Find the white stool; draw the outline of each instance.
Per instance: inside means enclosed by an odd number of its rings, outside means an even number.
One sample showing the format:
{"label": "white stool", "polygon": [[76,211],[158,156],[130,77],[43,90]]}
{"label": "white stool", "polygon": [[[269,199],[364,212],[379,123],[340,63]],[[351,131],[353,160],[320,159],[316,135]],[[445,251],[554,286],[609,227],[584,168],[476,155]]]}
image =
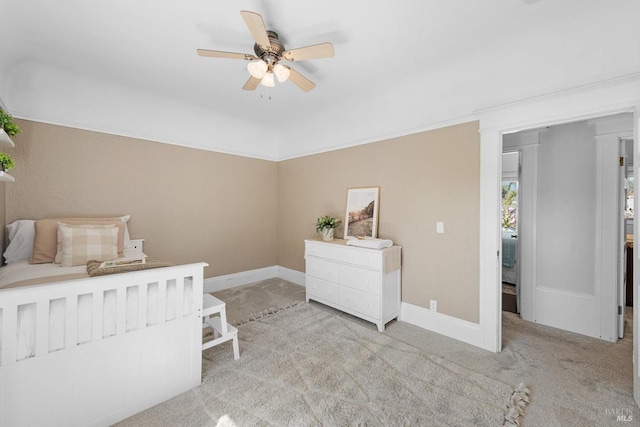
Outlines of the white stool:
{"label": "white stool", "polygon": [[[238,360],[240,356],[237,335],[237,329],[233,326],[227,323],[226,312],[226,304],[222,301],[209,294],[204,294],[203,299],[203,309],[202,313],[203,319],[203,329],[207,327],[211,327],[213,331],[214,339],[203,343],[202,348],[203,351],[214,346],[233,339],[233,345],[234,359]],[[218,316],[212,317],[210,316],[218,314]]]}

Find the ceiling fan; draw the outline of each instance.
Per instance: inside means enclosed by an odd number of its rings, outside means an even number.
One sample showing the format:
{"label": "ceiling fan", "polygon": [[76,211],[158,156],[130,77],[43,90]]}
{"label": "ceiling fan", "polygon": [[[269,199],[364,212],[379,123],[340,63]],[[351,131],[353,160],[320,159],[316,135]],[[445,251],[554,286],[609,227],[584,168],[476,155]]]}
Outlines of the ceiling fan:
{"label": "ceiling fan", "polygon": [[261,14],[250,11],[242,10],[240,13],[255,40],[254,49],[255,55],[214,50],[196,49],[199,56],[238,59],[248,60],[247,68],[251,76],[241,89],[248,90],[255,90],[261,84],[267,87],[275,87],[274,77],[280,82],[291,81],[301,89],[305,91],[310,91],[315,87],[315,83],[287,65],[280,64],[280,60],[297,61],[330,57],[334,57],[334,49],[330,42],[290,50],[286,50],[284,45],[279,41],[277,32],[266,30]]}

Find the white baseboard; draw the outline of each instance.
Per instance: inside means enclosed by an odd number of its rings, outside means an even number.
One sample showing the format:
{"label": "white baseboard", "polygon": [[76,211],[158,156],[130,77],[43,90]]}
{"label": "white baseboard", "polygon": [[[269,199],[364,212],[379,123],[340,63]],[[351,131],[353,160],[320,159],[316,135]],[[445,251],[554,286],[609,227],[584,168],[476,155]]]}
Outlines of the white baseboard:
{"label": "white baseboard", "polygon": [[209,293],[239,286],[275,277],[277,277],[277,265],[263,268],[245,271],[226,275],[204,279],[204,292]]}
{"label": "white baseboard", "polygon": [[[408,303],[402,301],[400,320],[414,325],[440,334],[478,347],[483,348],[482,330],[478,324],[463,320]],[[491,348],[486,350],[494,351]]]}
{"label": "white baseboard", "polygon": [[305,285],[305,273],[275,265],[273,266],[220,276],[204,279],[204,292],[209,293],[240,286],[271,278],[278,277],[296,284],[303,286]]}
{"label": "white baseboard", "polygon": [[305,273],[295,270],[280,266],[276,266],[277,272],[276,276],[282,279],[299,285],[305,287],[306,285],[306,277]]}
{"label": "white baseboard", "polygon": [[[400,320],[440,334],[478,347],[483,348],[483,334],[479,324],[470,322],[407,303],[402,301]],[[204,280],[204,293],[210,293],[277,277],[302,286],[306,285],[305,273],[280,266],[273,266],[221,276],[210,278]],[[495,350],[486,348],[493,352]]]}

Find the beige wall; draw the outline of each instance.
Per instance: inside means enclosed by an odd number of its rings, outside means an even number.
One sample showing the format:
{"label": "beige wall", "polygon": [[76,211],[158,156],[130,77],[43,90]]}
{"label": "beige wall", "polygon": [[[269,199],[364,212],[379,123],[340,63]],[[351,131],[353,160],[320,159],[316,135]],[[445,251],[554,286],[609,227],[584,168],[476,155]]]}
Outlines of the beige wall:
{"label": "beige wall", "polygon": [[[315,237],[314,223],[317,217],[328,214],[344,218],[347,187],[380,186],[379,236],[392,239],[403,248],[403,278],[402,301],[428,308],[430,299],[437,299],[439,312],[478,323],[479,303],[479,143],[478,123],[474,122],[278,163],[27,121],[18,121],[24,132],[15,138],[16,148],[5,150],[16,158],[16,168],[11,171],[17,182],[6,185],[6,218],[8,223],[16,219],[79,215],[88,216],[131,214],[130,229],[133,238],[146,238],[145,249],[148,254],[177,263],[204,261],[209,263],[205,278],[276,265],[304,272],[304,238]],[[435,234],[437,220],[445,223],[445,234]]]}
{"label": "beige wall", "polygon": [[[344,219],[347,187],[380,186],[379,237],[391,239],[402,247],[402,301],[428,308],[430,299],[437,299],[439,312],[477,323],[479,319],[479,208],[480,136],[478,132],[478,121],[387,140],[346,149],[284,161],[278,164],[278,265],[304,272],[304,239],[316,236],[314,227],[315,219],[327,213]],[[436,234],[436,225],[438,221],[444,222],[445,234]]]}
{"label": "beige wall", "polygon": [[17,182],[6,185],[6,210],[7,222],[19,219],[64,216],[94,216],[132,214],[129,227],[133,238],[145,238],[145,251],[149,254],[174,263],[205,262],[211,264],[205,271],[205,278],[276,265],[277,163],[157,143],[141,140],[27,121],[18,121],[24,132],[14,138],[17,148],[5,150],[15,158],[16,166],[11,172]]}

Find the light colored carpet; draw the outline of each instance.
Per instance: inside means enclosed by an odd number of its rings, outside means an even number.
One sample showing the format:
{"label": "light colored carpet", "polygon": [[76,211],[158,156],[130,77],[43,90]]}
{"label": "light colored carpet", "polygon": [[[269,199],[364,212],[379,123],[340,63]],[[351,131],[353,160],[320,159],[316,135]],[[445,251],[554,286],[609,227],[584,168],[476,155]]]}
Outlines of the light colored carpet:
{"label": "light colored carpet", "polygon": [[[525,383],[532,393],[521,424],[526,427],[638,425],[640,410],[633,400],[632,329],[632,310],[627,309],[626,336],[615,344],[524,321],[515,313],[503,313],[503,352],[495,354],[402,322],[392,322],[388,324],[384,334],[440,357],[465,368],[511,385]],[[271,280],[215,293],[227,303],[227,311],[240,323],[254,313],[277,306],[283,307],[304,299],[304,288],[279,279]],[[375,332],[374,325],[312,301],[312,305]],[[184,405],[183,409],[173,408],[183,414],[189,414],[201,405],[191,392],[178,397]],[[627,423],[616,422],[616,412],[629,414],[630,410],[635,421]],[[220,349],[228,360],[232,359],[230,344],[224,343]],[[182,425],[215,425],[208,416],[199,422],[180,424]],[[149,425],[137,416],[123,425]],[[244,344],[240,343],[241,359],[244,355]],[[160,421],[157,425],[171,425],[168,421]]]}
{"label": "light colored carpet", "polygon": [[203,352],[203,383],[200,387],[129,419],[124,425],[166,425],[185,426],[208,425],[274,425],[279,426],[336,425],[374,425],[385,426],[406,425],[439,426],[446,425],[499,426],[518,419],[518,410],[525,405],[526,393],[509,385],[465,368],[310,304],[300,304],[243,324],[239,326],[240,345],[242,353],[240,360],[234,362],[229,346],[219,346]]}
{"label": "light colored carpet", "polygon": [[253,317],[262,313],[269,312],[273,312],[292,305],[305,299],[305,288],[291,283],[279,278],[273,278],[251,284],[232,288],[213,293],[218,298],[226,303],[228,322],[236,326],[249,320]]}

